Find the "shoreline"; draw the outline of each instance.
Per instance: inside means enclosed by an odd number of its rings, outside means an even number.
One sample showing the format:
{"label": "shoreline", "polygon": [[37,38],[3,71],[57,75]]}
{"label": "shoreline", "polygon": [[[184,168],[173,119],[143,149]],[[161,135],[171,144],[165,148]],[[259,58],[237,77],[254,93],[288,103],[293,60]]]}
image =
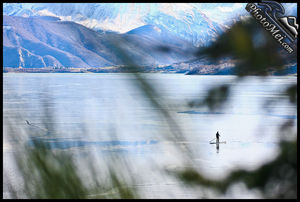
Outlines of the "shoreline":
{"label": "shoreline", "polygon": [[[122,67],[112,67],[92,68],[42,68],[10,68],[4,67],[3,69],[3,73],[132,73],[132,72],[124,70],[124,68]],[[172,71],[156,70],[152,67],[140,67],[142,68],[140,72],[145,73],[186,73],[189,71],[176,71],[174,70]]]}
{"label": "shoreline", "polygon": [[[89,74],[96,73],[100,74],[99,73],[103,74],[108,73],[135,73],[133,72],[125,71],[120,67],[110,68],[112,67],[106,68],[63,68],[59,69],[49,68],[20,68],[4,67],[3,69],[3,73],[7,73],[10,74],[14,73],[18,74],[21,73],[56,73],[62,74],[63,73],[77,73],[75,74],[82,73]],[[150,73],[171,74],[182,74],[192,76],[198,75],[207,76],[238,76],[235,74],[231,74],[209,73],[191,73],[188,71],[166,71],[162,70],[144,69],[144,71],[140,71],[139,73]],[[297,73],[295,73],[276,75],[275,75],[271,73],[270,74],[266,76],[293,76],[298,77]],[[258,75],[247,75],[250,76],[260,76]]]}
{"label": "shoreline", "polygon": [[[86,74],[107,74],[115,73],[119,74],[126,73],[124,74],[132,73],[134,72],[116,71],[100,71],[96,72],[86,71],[3,71],[3,74],[20,74],[24,73],[45,74],[49,74],[47,73],[54,74],[56,73],[61,74],[68,74],[72,73],[79,74],[79,73]],[[137,73],[147,73],[154,74],[152,73],[163,74],[181,74],[189,76],[238,76],[234,74],[187,74],[187,72],[182,72],[164,71],[142,71]],[[289,74],[275,75],[271,74],[266,76],[267,77],[271,76],[276,77],[288,76],[293,77],[297,77],[297,73],[295,74]],[[260,75],[247,75],[247,77],[256,76],[262,76]]]}

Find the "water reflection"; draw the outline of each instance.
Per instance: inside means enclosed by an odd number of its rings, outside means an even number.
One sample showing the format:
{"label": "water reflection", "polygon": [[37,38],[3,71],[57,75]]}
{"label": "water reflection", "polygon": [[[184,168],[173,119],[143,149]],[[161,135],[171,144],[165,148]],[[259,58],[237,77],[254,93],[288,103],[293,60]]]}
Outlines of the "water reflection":
{"label": "water reflection", "polygon": [[53,149],[69,149],[75,147],[82,147],[94,145],[105,147],[118,147],[123,146],[127,147],[130,146],[132,147],[156,144],[159,142],[155,140],[141,141],[121,141],[117,140],[111,141],[91,141],[77,140],[73,138],[73,140],[69,140],[66,138],[48,138],[32,137],[27,143],[31,146],[36,145],[36,143],[42,143],[46,148]]}
{"label": "water reflection", "polygon": [[224,114],[226,113],[218,112],[205,112],[192,110],[190,111],[188,111],[176,112],[179,113],[194,114],[202,114],[206,115],[213,114]]}
{"label": "water reflection", "polygon": [[[73,75],[67,74],[61,75],[51,74],[46,77],[52,79],[50,86],[52,90],[48,93],[55,99],[47,109],[57,115],[54,121],[48,121],[40,112],[40,101],[45,102],[39,99],[40,87],[45,80],[43,76],[35,75],[26,75],[37,82],[29,82],[19,75],[4,75],[11,78],[6,78],[4,100],[4,118],[8,119],[16,117],[12,112],[22,111],[27,117],[14,122],[16,128],[24,126],[30,130],[35,137],[29,139],[29,145],[36,141],[42,142],[45,147],[59,153],[71,152],[81,160],[89,156],[95,161],[99,159],[106,158],[106,154],[114,153],[132,161],[131,173],[140,173],[141,184],[149,195],[161,197],[163,193],[172,192],[174,196],[180,198],[185,190],[175,191],[169,188],[171,183],[175,183],[165,175],[158,174],[153,171],[156,165],[161,165],[171,167],[180,167],[181,163],[173,147],[172,142],[161,137],[160,132],[168,129],[164,122],[155,114],[158,108],[149,105],[148,101],[143,99],[141,93],[126,83],[128,75],[118,74]],[[196,150],[195,157],[199,166],[204,166],[203,172],[206,176],[221,177],[231,170],[240,166],[254,169],[276,154],[278,140],[274,137],[274,133],[283,119],[296,120],[295,108],[288,105],[276,106],[271,113],[266,113],[259,108],[263,98],[277,96],[277,88],[296,81],[293,77],[285,81],[283,77],[271,79],[270,84],[265,86],[262,93],[260,82],[252,80],[234,88],[232,101],[224,111],[208,112],[206,108],[191,108],[179,105],[166,107],[177,120],[184,130],[187,141],[181,141]],[[207,86],[232,78],[211,76],[189,77],[183,75],[147,74],[149,78],[160,84],[162,97],[176,103],[183,103],[196,97],[199,91],[198,86],[204,86],[199,90],[205,91]],[[220,151],[220,144],[213,145],[207,144],[216,130],[220,130],[230,144],[222,148],[222,156],[218,155]],[[55,88],[58,83],[64,83],[65,91]],[[56,132],[51,128],[44,125],[51,122],[56,125]],[[26,93],[21,100],[12,95]],[[116,129],[115,136],[111,135],[111,127]],[[8,88],[12,86],[16,87],[16,92]],[[166,179],[169,180],[166,188],[160,188],[166,184]],[[80,83],[75,89],[73,83]],[[88,131],[81,130],[85,126]],[[27,82],[26,88],[21,88]],[[243,135],[241,138],[241,129],[243,129]],[[6,170],[12,170],[6,165]],[[6,159],[10,158],[6,152]],[[153,184],[149,187],[149,181]],[[7,152],[9,147],[5,146]],[[13,81],[11,85],[8,81]],[[11,147],[10,151],[15,148]],[[101,155],[104,151],[105,155]]]}

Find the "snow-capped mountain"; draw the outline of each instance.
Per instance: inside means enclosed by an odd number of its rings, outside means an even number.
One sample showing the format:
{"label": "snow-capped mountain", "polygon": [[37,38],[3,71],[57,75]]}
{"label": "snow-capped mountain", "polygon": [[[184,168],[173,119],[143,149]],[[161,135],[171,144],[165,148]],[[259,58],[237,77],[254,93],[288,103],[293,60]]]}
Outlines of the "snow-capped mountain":
{"label": "snow-capped mountain", "polygon": [[[54,17],[31,17],[3,16],[3,67],[10,67],[34,68],[53,67],[70,67],[91,68],[127,64],[119,53],[121,48],[134,61],[140,65],[150,65],[169,64],[190,59],[194,57],[193,53],[196,51],[196,47],[190,43],[170,33],[166,30],[153,26],[147,26],[141,27],[124,34],[112,33],[100,33],[76,23],[68,21],[61,21]],[[148,33],[152,34],[143,34],[143,31]],[[167,51],[163,48],[168,47]]]}
{"label": "snow-capped mountain", "polygon": [[133,29],[146,25],[151,25],[168,30],[178,36],[191,42],[197,46],[204,46],[217,37],[224,30],[223,26],[211,20],[203,13],[199,9],[195,4],[185,4],[163,3],[152,4],[148,3],[79,3],[26,3],[16,4],[4,4],[3,14],[11,16],[21,16],[25,17],[30,16],[54,16],[66,21],[73,21],[80,24],[97,31],[112,31],[121,33],[125,33]]}
{"label": "snow-capped mountain", "polygon": [[[4,3],[3,8],[3,47],[4,67],[87,67],[99,67],[115,65],[120,65],[124,63],[113,48],[111,44],[115,41],[122,43],[122,47],[133,60],[138,61],[140,65],[163,65],[186,61],[193,59],[193,53],[197,47],[207,46],[238,18],[248,17],[249,13],[244,9],[246,4],[234,3],[212,3],[206,4],[194,3],[95,3]],[[297,9],[297,4],[289,4],[285,3],[286,15],[296,15]]]}
{"label": "snow-capped mountain", "polygon": [[[180,37],[189,41],[198,46],[206,46],[235,21],[250,14],[245,10],[246,3],[5,3],[3,9],[3,14],[11,16],[54,16],[66,21],[72,21],[97,31],[111,31],[121,33],[125,33],[133,29],[146,25],[151,25],[166,29]],[[297,4],[293,3],[283,3],[287,15],[292,15],[297,16]]]}

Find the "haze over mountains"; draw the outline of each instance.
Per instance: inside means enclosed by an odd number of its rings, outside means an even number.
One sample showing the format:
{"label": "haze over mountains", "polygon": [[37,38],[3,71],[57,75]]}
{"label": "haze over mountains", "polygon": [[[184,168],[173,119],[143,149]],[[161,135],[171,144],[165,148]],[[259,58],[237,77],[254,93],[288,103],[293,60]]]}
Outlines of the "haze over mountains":
{"label": "haze over mountains", "polygon": [[[246,15],[244,4],[216,4],[217,6],[210,8],[208,4],[119,4],[114,3],[96,4],[82,3],[78,4],[50,3],[8,3],[3,6],[3,67],[23,68],[62,67],[85,68],[93,68],[120,65],[125,64],[114,45],[119,47],[139,65],[150,66],[168,65],[188,61],[195,59],[194,53],[198,47],[207,46],[219,35],[224,32],[233,19],[228,16]],[[223,18],[217,22],[218,18],[211,14],[217,11]],[[287,8],[290,12],[295,12],[295,6]]]}
{"label": "haze over mountains", "polygon": [[[83,68],[111,66],[124,64],[112,44],[117,42],[132,59],[140,65],[164,65],[192,59],[197,45],[206,45],[224,30],[222,26],[209,20],[206,16],[193,8],[189,10],[175,9],[174,13],[170,13],[170,9],[163,12],[156,8],[150,8],[158,4],[150,4],[138,5],[134,8],[127,4],[4,4],[4,25],[3,29],[4,41],[3,46],[4,56],[4,67],[22,67],[26,68],[55,67],[79,67]],[[166,52],[166,48],[171,52]],[[144,13],[148,8],[148,12]]]}
{"label": "haze over mountains", "polygon": [[[124,34],[110,33],[99,33],[76,23],[68,21],[60,21],[54,18],[29,17],[29,18],[20,17],[4,16],[3,21],[3,37],[4,67],[14,67],[37,68],[52,66],[55,67],[78,67],[83,68],[108,66],[124,64],[117,51],[114,46],[115,42],[135,61],[141,65],[164,64],[168,64],[192,58],[192,52],[195,48],[192,44],[173,35],[166,30],[163,30],[151,25],[141,27]],[[167,45],[172,48],[172,52],[165,53],[158,49]]]}
{"label": "haze over mountains", "polygon": [[142,3],[72,3],[40,3],[28,4],[24,4],[4,4],[4,15],[29,17],[30,16],[54,16],[59,18],[64,21],[72,21],[97,31],[112,31],[120,33],[125,33],[133,29],[146,25],[152,25],[169,30],[169,31],[186,40],[192,42],[195,46],[206,45],[219,34],[224,31],[224,27],[220,24],[211,20],[197,7],[200,4],[186,4],[162,3],[158,4]]}

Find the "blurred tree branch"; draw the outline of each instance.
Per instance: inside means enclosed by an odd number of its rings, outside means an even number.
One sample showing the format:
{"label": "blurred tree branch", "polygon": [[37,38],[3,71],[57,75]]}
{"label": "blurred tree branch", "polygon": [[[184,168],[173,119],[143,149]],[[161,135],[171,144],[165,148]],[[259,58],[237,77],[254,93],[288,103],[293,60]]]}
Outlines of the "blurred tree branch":
{"label": "blurred tree branch", "polygon": [[[228,31],[223,34],[210,46],[199,50],[198,56],[207,56],[211,61],[216,61],[225,57],[230,57],[236,61],[235,68],[235,72],[237,76],[237,82],[245,76],[257,75],[262,76],[270,75],[270,73],[284,69],[286,64],[297,61],[297,47],[293,46],[295,51],[291,54],[286,53],[269,34],[253,19],[247,19],[249,20],[237,22]],[[190,185],[197,185],[203,187],[207,187],[225,193],[232,184],[242,181],[246,184],[249,189],[258,188],[266,198],[297,198],[297,140],[287,141],[282,140],[280,143],[280,153],[277,158],[270,162],[253,171],[242,170],[233,171],[226,179],[221,181],[208,179],[193,168],[189,168],[179,172],[175,172],[177,177]],[[223,105],[228,99],[231,85],[220,85],[209,90],[207,94],[202,98],[190,102],[190,107],[196,107],[207,106],[212,111],[218,109],[222,109]],[[285,94],[292,104],[297,105],[297,84],[289,87],[285,90]],[[279,135],[283,133],[293,126],[293,123],[289,122],[283,124]]]}

